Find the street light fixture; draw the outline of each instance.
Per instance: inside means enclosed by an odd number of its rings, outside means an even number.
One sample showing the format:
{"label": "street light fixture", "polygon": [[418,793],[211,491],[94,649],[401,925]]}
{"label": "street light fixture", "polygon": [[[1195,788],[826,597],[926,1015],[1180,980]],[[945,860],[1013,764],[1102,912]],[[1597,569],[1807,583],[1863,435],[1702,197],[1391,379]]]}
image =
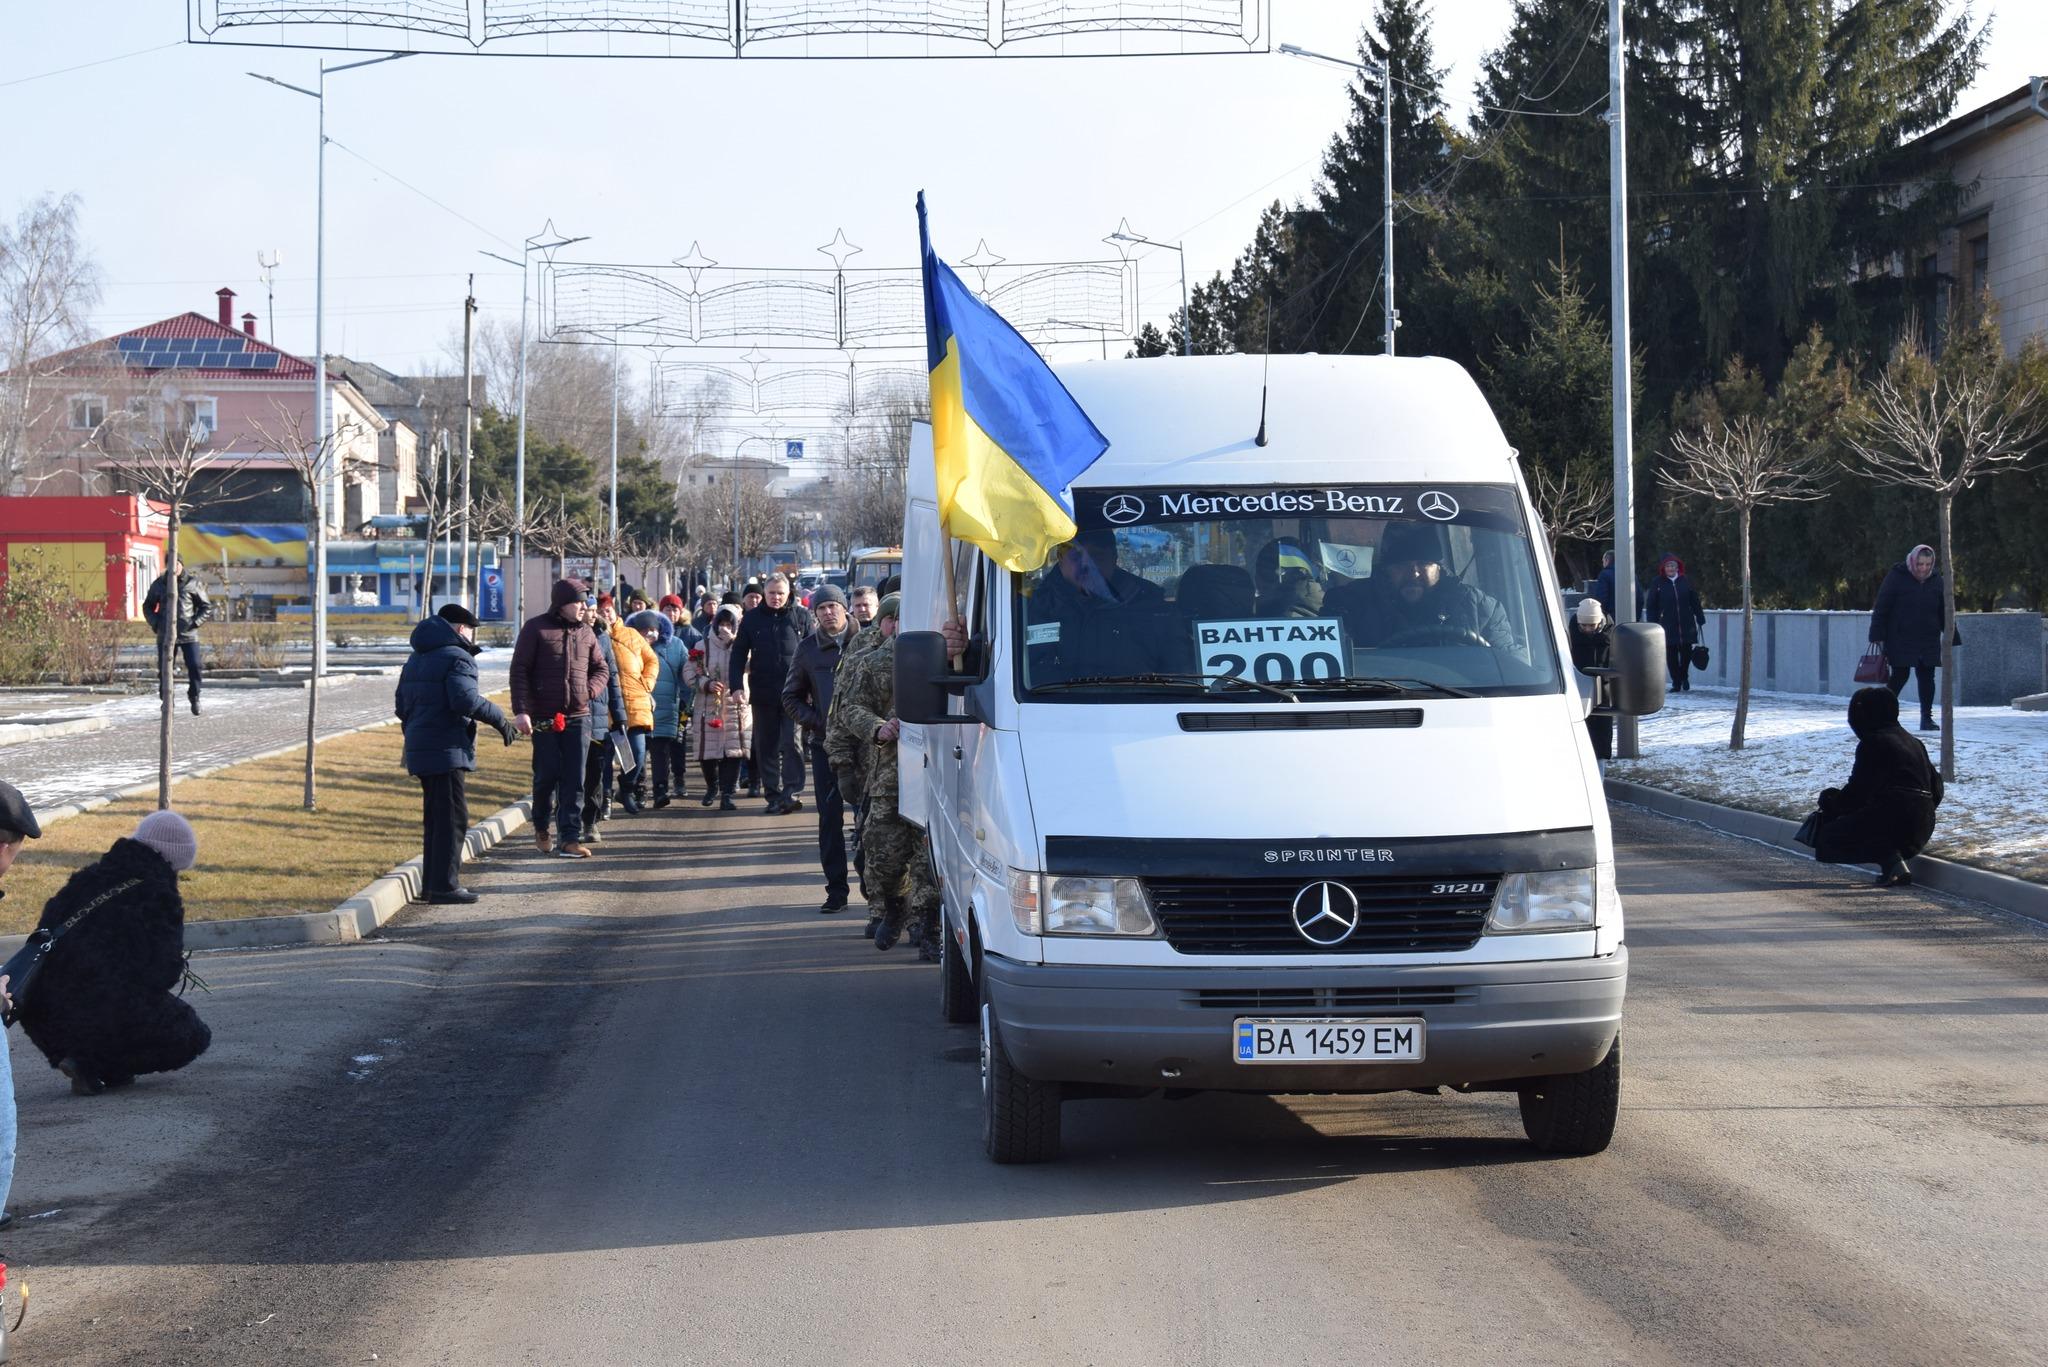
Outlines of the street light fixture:
{"label": "street light fixture", "polygon": [[313,537],[311,600],[313,627],[311,674],[315,690],[325,673],[327,625],[326,529],[332,473],[342,468],[327,449],[330,418],[324,348],[324,170],[326,145],[324,88],[326,76],[417,55],[412,53],[392,53],[384,56],[331,66],[323,59],[319,64],[317,86],[311,90],[263,73],[247,72],[251,77],[315,99],[318,107],[318,131],[316,165],[315,373],[313,394],[314,430],[315,515],[323,534]]}
{"label": "street light fixture", "polygon": [[1379,79],[1382,89],[1383,225],[1384,354],[1395,355],[1395,332],[1399,324],[1394,291],[1394,216],[1392,138],[1392,77],[1389,68],[1340,58],[1304,49],[1292,44],[1281,44],[1277,50],[1286,55],[1348,67]]}
{"label": "street light fixture", "polygon": [[1188,293],[1184,244],[1177,245],[1156,241],[1130,231],[1127,219],[1121,221],[1118,229],[1102,240],[1109,242],[1141,244],[1176,251],[1180,258],[1180,280],[1183,299],[1183,356],[1192,356],[1191,341],[1193,324]]}
{"label": "street light fixture", "polygon": [[536,250],[549,251],[578,242],[589,240],[587,235],[549,240],[556,231],[550,218],[540,233],[524,239],[521,258],[517,261],[490,251],[481,251],[485,256],[521,268],[522,284],[518,378],[518,407],[514,478],[515,482],[513,524],[514,581],[511,613],[515,624],[525,609],[524,588],[525,468],[527,417],[528,309],[531,253]]}

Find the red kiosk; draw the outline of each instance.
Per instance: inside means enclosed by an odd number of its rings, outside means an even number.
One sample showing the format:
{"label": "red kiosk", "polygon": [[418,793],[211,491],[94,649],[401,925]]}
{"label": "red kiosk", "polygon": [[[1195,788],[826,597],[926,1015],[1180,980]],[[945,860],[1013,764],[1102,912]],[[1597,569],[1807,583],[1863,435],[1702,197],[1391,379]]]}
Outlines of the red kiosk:
{"label": "red kiosk", "polygon": [[109,620],[139,619],[148,587],[164,568],[164,549],[168,531],[168,511],[138,496],[0,496],[0,583],[17,564],[68,577],[79,602],[96,607]]}

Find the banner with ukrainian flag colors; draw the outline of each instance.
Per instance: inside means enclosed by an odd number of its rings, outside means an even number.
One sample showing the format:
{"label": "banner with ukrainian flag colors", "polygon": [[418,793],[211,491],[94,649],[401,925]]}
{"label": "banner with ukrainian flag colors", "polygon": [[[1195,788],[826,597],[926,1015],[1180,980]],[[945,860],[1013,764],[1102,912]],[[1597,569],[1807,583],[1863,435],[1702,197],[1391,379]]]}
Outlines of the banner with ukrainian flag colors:
{"label": "banner with ukrainian flag colors", "polygon": [[308,562],[307,527],[302,524],[215,524],[185,523],[180,526],[178,553],[190,566],[253,565],[305,566]]}
{"label": "banner with ukrainian flag colors", "polygon": [[1012,572],[1030,572],[1045,565],[1059,546],[1072,539],[1077,529],[1063,491],[1101,456],[1109,444],[1033,347],[936,257],[931,244],[922,192],[918,204],[939,513],[947,534],[974,545]]}

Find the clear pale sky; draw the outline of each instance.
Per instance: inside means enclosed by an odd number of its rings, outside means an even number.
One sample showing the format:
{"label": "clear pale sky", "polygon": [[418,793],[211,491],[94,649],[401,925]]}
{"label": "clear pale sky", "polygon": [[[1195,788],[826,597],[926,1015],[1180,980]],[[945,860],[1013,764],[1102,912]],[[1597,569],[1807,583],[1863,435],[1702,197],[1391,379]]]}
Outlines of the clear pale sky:
{"label": "clear pale sky", "polygon": [[[1267,201],[1304,195],[1345,108],[1345,71],[1275,55],[1077,61],[614,61],[422,56],[331,78],[328,155],[328,348],[407,371],[433,364],[456,329],[468,271],[486,314],[517,320],[519,273],[477,253],[507,250],[546,222],[594,241],[572,250],[587,260],[669,261],[697,242],[725,265],[826,265],[815,249],[843,227],[865,267],[916,263],[914,192],[926,190],[941,255],[966,257],[980,238],[1011,261],[1108,258],[1102,239],[1123,218],[1148,237],[1185,238],[1192,277],[1227,267]],[[216,287],[238,289],[237,311],[265,312],[256,253],[278,249],[276,341],[303,354],[313,349],[314,101],[248,78],[251,69],[310,86],[318,57],[310,52],[185,45],[181,0],[45,1],[12,6],[0,68],[0,211],[10,218],[35,193],[75,191],[108,285],[95,324],[109,333],[189,308],[211,313]],[[1995,17],[1987,65],[1964,109],[2048,72],[2048,2],[1980,0],[1974,12]],[[1436,42],[1454,101],[1468,99],[1481,53],[1501,41],[1509,0],[1436,0]],[[1350,56],[1370,6],[1362,0],[1273,0],[1273,40]],[[1179,301],[1173,254],[1150,253],[1140,266],[1144,316],[1160,320]]]}

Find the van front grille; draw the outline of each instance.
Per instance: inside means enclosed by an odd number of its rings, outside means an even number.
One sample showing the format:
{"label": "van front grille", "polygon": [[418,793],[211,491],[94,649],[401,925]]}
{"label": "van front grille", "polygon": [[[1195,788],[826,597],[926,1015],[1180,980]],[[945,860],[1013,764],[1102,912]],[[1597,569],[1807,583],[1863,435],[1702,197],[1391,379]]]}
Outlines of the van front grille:
{"label": "van front grille", "polygon": [[1491,906],[1499,875],[1440,878],[1347,876],[1331,878],[1358,898],[1357,929],[1336,944],[1321,944],[1303,934],[1294,921],[1295,897],[1318,880],[1298,875],[1276,878],[1149,878],[1144,881],[1167,942],[1178,952],[1193,954],[1384,954],[1460,952],[1476,944]]}
{"label": "van front grille", "polygon": [[1410,986],[1338,988],[1294,988],[1196,989],[1189,994],[1191,1004],[1200,1008],[1236,1011],[1338,1011],[1404,1009],[1449,1006],[1471,999],[1471,990],[1463,986],[1418,984]]}
{"label": "van front grille", "polygon": [[1273,711],[1226,713],[1181,713],[1178,718],[1181,729],[1186,732],[1233,732],[1287,730],[1371,729],[1413,729],[1423,725],[1423,711],[1419,707],[1369,710]]}

